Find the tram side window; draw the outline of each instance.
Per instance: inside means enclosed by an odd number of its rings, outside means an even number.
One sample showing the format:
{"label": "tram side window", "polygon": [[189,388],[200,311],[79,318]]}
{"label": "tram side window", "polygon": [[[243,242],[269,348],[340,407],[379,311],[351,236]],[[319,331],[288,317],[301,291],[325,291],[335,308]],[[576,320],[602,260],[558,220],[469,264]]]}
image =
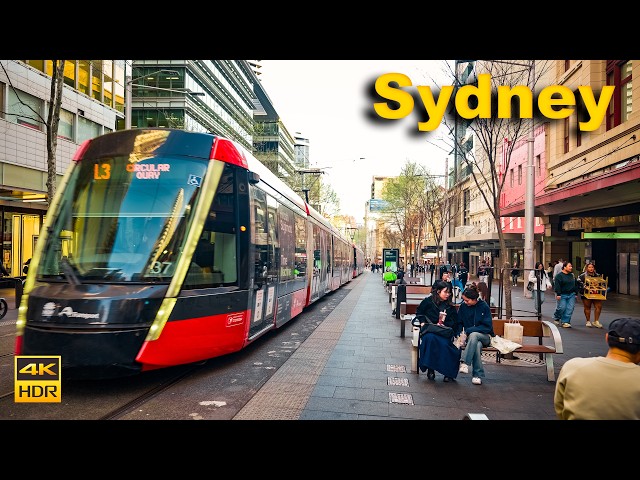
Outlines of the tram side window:
{"label": "tram side window", "polygon": [[306,247],[307,239],[306,220],[301,216],[295,214],[295,258],[294,273],[298,277],[304,277],[306,273],[307,259],[307,252]]}
{"label": "tram side window", "polygon": [[254,268],[254,276],[256,284],[261,285],[267,281],[268,275],[268,262],[269,264],[268,253],[269,246],[268,239],[268,230],[266,214],[266,196],[264,192],[256,188],[252,188],[251,223],[253,227],[252,240],[255,249]]}
{"label": "tram side window", "polygon": [[187,273],[185,285],[191,288],[202,288],[238,285],[238,279],[236,245],[237,238],[236,234],[234,188],[234,175],[228,166],[225,170],[220,180],[216,194],[202,232],[195,249],[190,267]]}

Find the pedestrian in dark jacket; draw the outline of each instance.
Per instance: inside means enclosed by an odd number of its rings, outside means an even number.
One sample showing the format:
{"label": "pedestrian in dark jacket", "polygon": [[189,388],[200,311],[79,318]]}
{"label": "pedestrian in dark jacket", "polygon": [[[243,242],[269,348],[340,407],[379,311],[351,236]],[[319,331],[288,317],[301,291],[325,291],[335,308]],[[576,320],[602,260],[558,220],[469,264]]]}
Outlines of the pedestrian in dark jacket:
{"label": "pedestrian in dark jacket", "polygon": [[465,288],[467,284],[468,280],[468,276],[469,272],[465,262],[461,262],[459,266],[458,277],[462,285],[462,288]]}
{"label": "pedestrian in dark jacket", "polygon": [[556,324],[560,324],[565,328],[571,328],[571,319],[576,301],[576,296],[577,290],[575,277],[572,272],[573,267],[571,262],[567,261],[563,263],[562,271],[554,276],[554,290],[556,294],[557,304],[553,317]]}
{"label": "pedestrian in dark jacket", "polygon": [[463,291],[462,296],[463,302],[460,306],[458,312],[458,319],[462,324],[465,332],[467,336],[466,345],[459,368],[460,373],[469,373],[468,365],[472,365],[472,383],[478,385],[482,383],[481,379],[485,377],[483,365],[481,357],[482,348],[490,345],[491,337],[495,336],[493,328],[491,311],[489,305],[481,299],[477,286],[472,284]]}

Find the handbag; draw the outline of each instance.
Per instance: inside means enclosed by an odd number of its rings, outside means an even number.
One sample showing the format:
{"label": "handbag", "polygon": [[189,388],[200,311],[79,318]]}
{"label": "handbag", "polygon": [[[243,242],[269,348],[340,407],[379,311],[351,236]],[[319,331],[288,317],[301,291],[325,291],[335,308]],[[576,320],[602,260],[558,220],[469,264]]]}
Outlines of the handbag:
{"label": "handbag", "polygon": [[530,281],[529,281],[527,285],[527,290],[529,291],[533,291],[534,287],[534,282]]}
{"label": "handbag", "polygon": [[523,327],[517,319],[511,319],[504,324],[504,338],[512,341],[519,344],[522,344],[523,338]]}
{"label": "handbag", "polygon": [[440,336],[451,339],[454,333],[452,328],[447,326],[441,326],[428,321],[421,327],[420,334],[421,336],[427,333],[434,333]]}
{"label": "handbag", "polygon": [[490,345],[498,350],[502,354],[507,354],[512,352],[518,348],[522,346],[522,345],[502,337],[496,335],[491,338]]}

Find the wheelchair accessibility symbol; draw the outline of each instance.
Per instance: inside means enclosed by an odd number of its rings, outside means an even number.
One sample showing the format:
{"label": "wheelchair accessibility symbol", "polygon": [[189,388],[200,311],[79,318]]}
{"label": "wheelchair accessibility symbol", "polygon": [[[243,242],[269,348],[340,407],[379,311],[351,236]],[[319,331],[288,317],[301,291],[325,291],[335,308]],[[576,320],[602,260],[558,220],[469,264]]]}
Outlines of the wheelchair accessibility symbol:
{"label": "wheelchair accessibility symbol", "polygon": [[194,175],[189,175],[188,181],[188,185],[199,187],[200,186],[202,181],[202,177]]}

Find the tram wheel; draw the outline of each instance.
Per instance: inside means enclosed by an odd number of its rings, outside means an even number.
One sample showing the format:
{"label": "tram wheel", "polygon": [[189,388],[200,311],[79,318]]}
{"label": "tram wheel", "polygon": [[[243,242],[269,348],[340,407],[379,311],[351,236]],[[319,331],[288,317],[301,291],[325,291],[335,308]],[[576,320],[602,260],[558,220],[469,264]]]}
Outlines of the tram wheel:
{"label": "tram wheel", "polygon": [[4,318],[8,310],[8,305],[5,299],[4,298],[0,298],[0,319]]}

